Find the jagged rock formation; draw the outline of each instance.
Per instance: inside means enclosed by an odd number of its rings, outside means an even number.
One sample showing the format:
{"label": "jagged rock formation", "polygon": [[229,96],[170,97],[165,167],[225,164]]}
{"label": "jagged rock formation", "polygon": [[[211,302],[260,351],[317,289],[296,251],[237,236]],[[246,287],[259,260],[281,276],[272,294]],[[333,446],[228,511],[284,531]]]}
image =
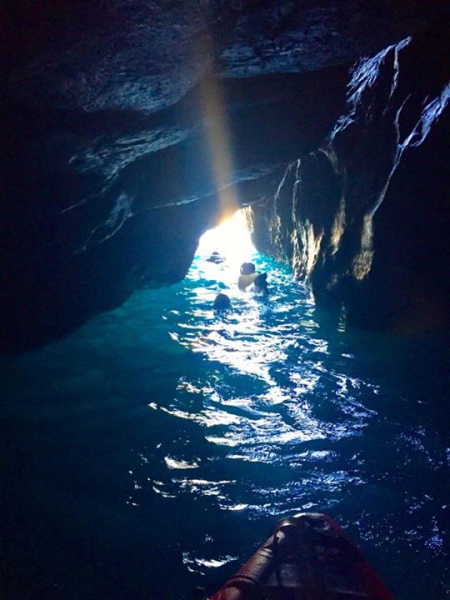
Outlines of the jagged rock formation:
{"label": "jagged rock formation", "polygon": [[266,251],[292,263],[296,276],[310,282],[316,297],[338,307],[350,323],[371,327],[388,327],[404,332],[432,331],[449,324],[450,279],[445,275],[450,257],[448,171],[449,142],[450,66],[445,58],[449,50],[448,29],[445,25],[392,45],[373,57],[361,61],[352,72],[346,111],[337,122],[326,143],[289,166],[277,192],[272,199],[252,208],[251,218],[257,244]]}
{"label": "jagged rock formation", "polygon": [[[345,233],[331,259],[323,260],[325,249],[317,246],[317,228],[323,228],[325,238],[336,217],[335,199],[342,200],[343,173],[366,166],[367,176],[360,178],[364,189],[371,171],[369,162],[352,163],[350,138],[373,91],[370,84],[355,107],[354,125],[339,122],[332,145],[317,152],[344,110],[349,67],[358,57],[373,54],[425,27],[435,18],[448,19],[449,3],[436,0],[427,3],[362,0],[351,3],[323,0],[313,2],[236,0],[232,2],[145,0],[111,0],[98,3],[52,0],[42,5],[33,2],[5,3],[1,7],[5,33],[3,62],[4,69],[3,186],[1,246],[1,352],[20,351],[60,338],[97,313],[115,307],[141,286],[169,283],[181,279],[190,265],[199,236],[216,222],[232,201],[244,205],[273,197],[288,165],[300,157],[304,169],[309,161],[309,187],[317,202],[313,229],[298,225],[298,250],[293,255],[296,271],[309,277],[318,296],[333,295],[340,303],[353,250],[346,254],[346,239],[350,236],[351,194],[345,193]],[[437,97],[440,92],[425,78],[422,96]],[[376,188],[363,202],[361,214],[376,203]],[[406,98],[401,71],[394,99]],[[376,262],[386,255],[376,249],[369,273],[376,273]],[[301,245],[301,235],[312,235],[315,243]],[[383,211],[374,212],[374,232],[381,229],[377,222]],[[318,262],[309,249],[315,244],[322,259]],[[386,254],[395,241],[386,232]],[[405,104],[403,117],[419,100]],[[377,146],[384,147],[384,136],[375,136]],[[406,169],[404,155],[395,174]],[[313,178],[315,167],[320,168],[320,181]],[[373,148],[367,131],[366,151]],[[295,172],[292,167],[281,191]],[[329,288],[336,275],[340,285]],[[439,134],[435,126],[427,140]],[[376,176],[386,182],[386,172]],[[395,135],[389,137],[395,151]],[[391,155],[385,169],[392,168]],[[394,178],[387,193],[392,194]]]}

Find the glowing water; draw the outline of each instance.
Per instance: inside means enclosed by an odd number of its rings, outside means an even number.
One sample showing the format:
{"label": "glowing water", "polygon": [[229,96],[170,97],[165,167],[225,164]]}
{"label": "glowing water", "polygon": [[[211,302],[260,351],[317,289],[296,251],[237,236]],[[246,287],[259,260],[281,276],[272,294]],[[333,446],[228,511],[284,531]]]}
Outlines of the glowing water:
{"label": "glowing water", "polygon": [[[204,247],[184,282],[169,288],[138,293],[122,308],[97,318],[68,339],[34,353],[3,361],[2,394],[4,431],[2,446],[6,467],[3,520],[7,598],[77,598],[97,600],[156,597],[159,590],[170,598],[189,599],[195,584],[215,588],[265,539],[278,517],[309,509],[329,512],[355,538],[400,600],[449,598],[450,588],[448,561],[450,444],[445,419],[448,415],[448,345],[445,341],[406,345],[382,335],[353,335],[316,308],[308,291],[293,282],[288,269],[248,251],[260,270],[268,270],[271,294],[265,300],[237,290],[237,257],[217,265],[206,260],[212,248]],[[211,304],[218,291],[226,291],[232,299],[231,311],[215,315]]]}

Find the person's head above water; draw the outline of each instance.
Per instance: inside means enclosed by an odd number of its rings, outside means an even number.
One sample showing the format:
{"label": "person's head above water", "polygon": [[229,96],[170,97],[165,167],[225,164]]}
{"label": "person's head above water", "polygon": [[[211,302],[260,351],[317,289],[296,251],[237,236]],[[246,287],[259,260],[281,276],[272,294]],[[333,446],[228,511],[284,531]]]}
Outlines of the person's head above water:
{"label": "person's head above water", "polygon": [[255,266],[254,264],[250,262],[246,262],[241,265],[240,270],[240,274],[243,275],[250,275],[256,272]]}
{"label": "person's head above water", "polygon": [[267,277],[267,273],[260,273],[256,278],[254,282],[254,286],[256,291],[260,293],[267,294],[268,292]]}
{"label": "person's head above water", "polygon": [[219,293],[216,297],[214,301],[213,306],[215,310],[221,310],[229,308],[231,305],[231,301],[228,295],[221,293]]}
{"label": "person's head above water", "polygon": [[224,262],[225,258],[220,255],[218,251],[213,251],[209,258],[206,261],[218,264]]}
{"label": "person's head above water", "polygon": [[260,273],[256,272],[255,265],[249,261],[241,265],[240,270],[240,275],[238,279],[238,286],[241,291],[245,291],[253,285],[254,292],[266,294],[268,293],[267,278],[267,273]]}

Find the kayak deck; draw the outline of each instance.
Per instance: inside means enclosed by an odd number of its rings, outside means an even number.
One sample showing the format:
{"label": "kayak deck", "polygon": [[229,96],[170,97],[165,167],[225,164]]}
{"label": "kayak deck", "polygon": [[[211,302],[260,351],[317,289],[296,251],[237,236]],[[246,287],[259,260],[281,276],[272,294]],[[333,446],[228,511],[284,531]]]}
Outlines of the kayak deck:
{"label": "kayak deck", "polygon": [[383,582],[365,558],[359,548],[336,522],[325,514],[311,513],[302,513],[293,517],[281,520],[276,526],[272,534],[268,539],[224,586],[209,599],[211,600],[390,600],[394,599]]}

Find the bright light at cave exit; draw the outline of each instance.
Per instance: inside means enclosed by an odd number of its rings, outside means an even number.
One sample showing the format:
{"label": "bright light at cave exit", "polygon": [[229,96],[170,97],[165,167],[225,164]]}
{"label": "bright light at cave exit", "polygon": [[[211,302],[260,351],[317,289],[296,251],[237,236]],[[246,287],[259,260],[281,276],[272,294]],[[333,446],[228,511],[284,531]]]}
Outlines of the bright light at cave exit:
{"label": "bright light at cave exit", "polygon": [[230,263],[240,264],[251,259],[256,250],[251,240],[250,233],[247,227],[245,216],[242,210],[239,210],[230,218],[225,221],[219,226],[204,233],[200,240],[197,252],[198,255],[205,256],[210,256],[213,252],[217,252]]}

